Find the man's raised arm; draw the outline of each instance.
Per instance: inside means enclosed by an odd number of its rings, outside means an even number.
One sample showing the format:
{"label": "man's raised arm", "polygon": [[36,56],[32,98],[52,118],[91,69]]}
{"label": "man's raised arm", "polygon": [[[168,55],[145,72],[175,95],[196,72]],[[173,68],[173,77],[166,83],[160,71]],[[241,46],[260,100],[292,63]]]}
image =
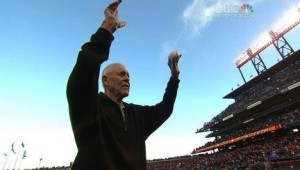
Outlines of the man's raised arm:
{"label": "man's raised arm", "polygon": [[97,98],[98,92],[98,83],[100,67],[101,63],[107,60],[109,55],[110,46],[114,38],[112,34],[116,31],[116,29],[124,26],[126,23],[119,21],[118,16],[118,8],[119,2],[117,1],[108,6],[105,10],[105,18],[100,27],[91,37],[90,41],[84,44],[79,52],[77,60],[75,65],[69,78],[67,86],[67,96],[69,107],[70,116],[71,122],[76,140],[78,146],[78,140],[77,138],[81,131],[83,123],[88,120],[91,115],[95,110],[95,103]]}

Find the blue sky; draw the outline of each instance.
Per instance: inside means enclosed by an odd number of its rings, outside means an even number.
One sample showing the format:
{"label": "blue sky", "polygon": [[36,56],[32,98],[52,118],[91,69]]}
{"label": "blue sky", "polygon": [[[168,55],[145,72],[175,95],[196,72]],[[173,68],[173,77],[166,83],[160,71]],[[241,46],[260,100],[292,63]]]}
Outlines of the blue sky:
{"label": "blue sky", "polygon": [[[113,62],[123,62],[127,67],[131,76],[131,85],[130,96],[125,99],[126,102],[147,105],[151,105],[161,100],[165,87],[170,75],[169,69],[167,65],[167,56],[173,50],[178,50],[182,55],[180,66],[181,72],[180,76],[181,80],[176,103],[173,114],[147,141],[147,158],[150,159],[184,155],[189,154],[195,148],[213,139],[206,139],[203,134],[195,134],[195,130],[225,109],[233,100],[222,98],[233,89],[237,88],[237,84],[243,84],[243,80],[234,64],[234,59],[248,49],[259,35],[271,28],[282,15],[286,11],[293,7],[299,7],[299,0],[226,0],[191,0],[155,1],[151,0],[137,1],[129,1],[123,0],[119,10],[120,18],[129,24],[114,34],[115,38],[111,48],[110,59],[103,66]],[[87,1],[71,0],[0,0],[0,22],[0,158],[0,168],[3,168],[5,160],[3,153],[10,154],[5,167],[35,168],[39,166],[39,160],[42,156],[41,166],[54,166],[67,165],[74,160],[77,151],[70,124],[65,92],[67,79],[74,65],[81,45],[87,41],[100,25],[104,16],[102,11],[112,1],[104,0],[100,1],[92,0]],[[279,57],[274,47],[270,46],[260,54],[269,68]],[[300,48],[299,38],[300,31],[299,26],[284,36],[296,51]],[[27,153],[27,158],[15,165],[16,155],[9,152],[13,141],[15,150],[22,155],[24,149]],[[254,12],[241,16],[237,9],[244,4],[250,4]],[[242,69],[248,81],[251,74],[256,75],[253,65],[246,64]],[[20,147],[23,140],[25,148]]]}

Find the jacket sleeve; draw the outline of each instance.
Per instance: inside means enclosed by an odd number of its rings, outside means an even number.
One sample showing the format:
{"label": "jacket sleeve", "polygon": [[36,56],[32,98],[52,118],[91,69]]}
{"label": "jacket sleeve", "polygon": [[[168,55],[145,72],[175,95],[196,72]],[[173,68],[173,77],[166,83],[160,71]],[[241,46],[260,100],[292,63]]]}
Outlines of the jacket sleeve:
{"label": "jacket sleeve", "polygon": [[141,106],[139,110],[140,113],[142,117],[142,126],[144,130],[144,138],[145,140],[159,127],[167,120],[172,113],[177,94],[177,92],[180,80],[176,79],[175,79],[171,77],[167,85],[162,101],[153,106]]}
{"label": "jacket sleeve", "polygon": [[67,98],[69,106],[69,112],[72,126],[77,146],[78,147],[79,143],[78,139],[81,131],[84,126],[89,122],[91,117],[95,111],[96,107],[96,103],[98,91],[98,84],[100,65],[108,59],[110,46],[114,38],[108,31],[102,28],[99,28],[96,33],[92,35],[90,41],[84,44],[79,52],[77,60],[75,65],[68,80],[67,87]]}

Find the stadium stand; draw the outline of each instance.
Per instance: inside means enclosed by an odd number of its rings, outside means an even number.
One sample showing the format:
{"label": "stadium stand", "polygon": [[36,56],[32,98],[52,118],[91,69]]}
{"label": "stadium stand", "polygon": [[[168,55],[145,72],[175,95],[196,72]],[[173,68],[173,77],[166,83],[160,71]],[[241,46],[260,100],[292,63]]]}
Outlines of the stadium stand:
{"label": "stadium stand", "polygon": [[205,137],[209,138],[214,137],[213,141],[194,149],[190,155],[164,159],[149,160],[147,166],[148,170],[198,170],[203,169],[207,170],[224,169],[247,169],[251,170],[276,169],[300,169],[300,133],[298,132],[300,125],[300,50],[285,58],[227,95],[223,98],[228,98],[235,99],[234,103],[230,105],[223,111],[208,122],[204,123],[203,128],[197,129],[196,133],[207,132],[212,132]]}
{"label": "stadium stand", "polygon": [[56,167],[44,167],[32,169],[23,169],[26,170],[70,170],[71,169],[70,166],[60,166]]}

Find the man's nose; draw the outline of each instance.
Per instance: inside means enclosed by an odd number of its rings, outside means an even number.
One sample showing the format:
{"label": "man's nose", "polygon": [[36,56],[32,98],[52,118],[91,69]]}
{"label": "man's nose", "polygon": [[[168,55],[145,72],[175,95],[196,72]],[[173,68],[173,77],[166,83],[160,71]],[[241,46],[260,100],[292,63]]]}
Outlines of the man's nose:
{"label": "man's nose", "polygon": [[125,75],[124,78],[124,80],[129,82],[130,80],[129,76],[127,75]]}

